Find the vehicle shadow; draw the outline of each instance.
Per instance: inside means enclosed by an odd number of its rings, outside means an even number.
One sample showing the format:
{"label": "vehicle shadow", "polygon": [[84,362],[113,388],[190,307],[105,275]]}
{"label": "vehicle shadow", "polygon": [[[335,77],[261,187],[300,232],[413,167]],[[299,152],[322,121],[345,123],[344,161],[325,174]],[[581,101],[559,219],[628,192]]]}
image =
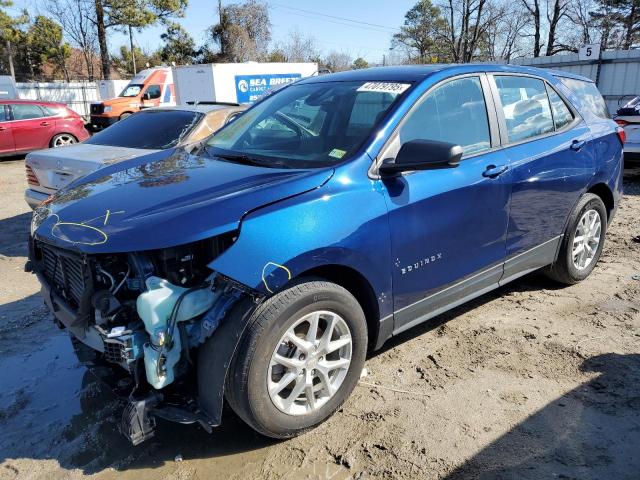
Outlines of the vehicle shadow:
{"label": "vehicle shadow", "polygon": [[31,212],[27,212],[8,218],[0,219],[0,256],[13,257],[26,257],[28,253],[28,241],[31,218]]}
{"label": "vehicle shadow", "polygon": [[543,479],[552,478],[590,480],[603,479],[629,480],[638,478],[640,470],[640,385],[640,354],[625,355],[609,353],[587,359],[581,366],[582,371],[600,373],[597,377],[560,397],[513,428],[444,478],[448,480],[484,479]]}
{"label": "vehicle shadow", "polygon": [[633,168],[625,169],[623,176],[623,189],[625,195],[640,195],[640,167],[635,167]]}
{"label": "vehicle shadow", "polygon": [[26,154],[14,154],[16,155],[12,155],[0,157],[0,162],[8,161],[17,161],[24,160],[26,156]]}

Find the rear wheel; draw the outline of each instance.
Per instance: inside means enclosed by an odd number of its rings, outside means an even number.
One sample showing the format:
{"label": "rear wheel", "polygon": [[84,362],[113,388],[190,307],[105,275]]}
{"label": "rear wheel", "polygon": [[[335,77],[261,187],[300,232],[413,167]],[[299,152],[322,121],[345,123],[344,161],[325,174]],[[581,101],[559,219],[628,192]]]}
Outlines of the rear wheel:
{"label": "rear wheel", "polygon": [[364,363],[367,341],[366,321],[361,307],[350,293],[338,285],[323,281],[309,281],[296,284],[268,299],[254,314],[240,343],[227,377],[226,397],[233,410],[254,429],[265,435],[276,438],[289,438],[312,428],[327,419],[348,397],[357,383]]}
{"label": "rear wheel", "polygon": [[54,148],[65,146],[77,143],[77,138],[70,134],[66,133],[62,133],[54,136],[51,141],[50,144],[51,147]]}
{"label": "rear wheel", "polygon": [[546,271],[547,275],[554,280],[567,284],[574,284],[583,280],[589,275],[595,266],[601,254],[604,243],[607,224],[607,214],[605,205],[597,195],[588,193],[583,196],[572,212],[562,242],[558,258]]}

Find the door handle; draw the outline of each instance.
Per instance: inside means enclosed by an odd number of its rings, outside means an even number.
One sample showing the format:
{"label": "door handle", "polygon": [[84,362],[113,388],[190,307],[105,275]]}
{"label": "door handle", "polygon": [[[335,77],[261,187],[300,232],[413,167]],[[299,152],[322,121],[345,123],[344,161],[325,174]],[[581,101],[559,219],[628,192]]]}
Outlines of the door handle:
{"label": "door handle", "polygon": [[572,141],[570,148],[575,151],[579,151],[586,143],[586,141],[584,140],[580,140],[576,139]]}
{"label": "door handle", "polygon": [[0,125],[0,132],[3,131],[7,130],[7,128],[5,127],[1,127]]}
{"label": "door handle", "polygon": [[494,165],[488,165],[482,175],[485,177],[490,178],[495,178],[497,177],[508,170],[508,166],[506,165],[502,165],[498,166]]}
{"label": "door handle", "polygon": [[51,123],[46,121],[44,121],[39,124],[42,126],[47,126],[51,125]]}

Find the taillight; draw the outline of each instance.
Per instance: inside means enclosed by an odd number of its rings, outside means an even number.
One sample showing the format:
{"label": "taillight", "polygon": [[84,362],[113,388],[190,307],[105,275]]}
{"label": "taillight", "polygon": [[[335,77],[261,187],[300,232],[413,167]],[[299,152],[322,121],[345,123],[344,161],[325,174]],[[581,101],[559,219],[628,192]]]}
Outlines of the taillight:
{"label": "taillight", "polygon": [[620,141],[623,144],[623,146],[626,141],[626,134],[623,128],[619,126],[618,128],[617,126],[617,134]]}
{"label": "taillight", "polygon": [[624,127],[630,123],[626,121],[621,119],[615,119],[615,121],[619,126]]}
{"label": "taillight", "polygon": [[26,165],[26,172],[27,182],[29,185],[40,186],[40,184],[32,168],[28,165]]}

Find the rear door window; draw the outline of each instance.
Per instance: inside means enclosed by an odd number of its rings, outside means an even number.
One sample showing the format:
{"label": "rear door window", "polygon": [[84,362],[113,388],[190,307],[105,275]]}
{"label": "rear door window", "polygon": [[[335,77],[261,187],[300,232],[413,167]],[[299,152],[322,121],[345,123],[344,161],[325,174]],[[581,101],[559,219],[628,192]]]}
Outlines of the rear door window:
{"label": "rear door window", "polygon": [[546,134],[555,130],[553,119],[544,81],[535,78],[518,76],[507,76],[499,75],[494,77],[498,91],[506,124],[509,142],[513,143]]}
{"label": "rear door window", "polygon": [[489,149],[491,145],[489,123],[485,101],[479,77],[467,77],[450,81],[434,89],[423,98],[400,128],[399,135],[401,144],[417,139],[441,141],[460,145],[466,155],[482,152]]}
{"label": "rear door window", "polygon": [[38,105],[24,104],[12,104],[11,108],[13,115],[13,120],[23,120],[43,117],[44,116],[43,112]]}

